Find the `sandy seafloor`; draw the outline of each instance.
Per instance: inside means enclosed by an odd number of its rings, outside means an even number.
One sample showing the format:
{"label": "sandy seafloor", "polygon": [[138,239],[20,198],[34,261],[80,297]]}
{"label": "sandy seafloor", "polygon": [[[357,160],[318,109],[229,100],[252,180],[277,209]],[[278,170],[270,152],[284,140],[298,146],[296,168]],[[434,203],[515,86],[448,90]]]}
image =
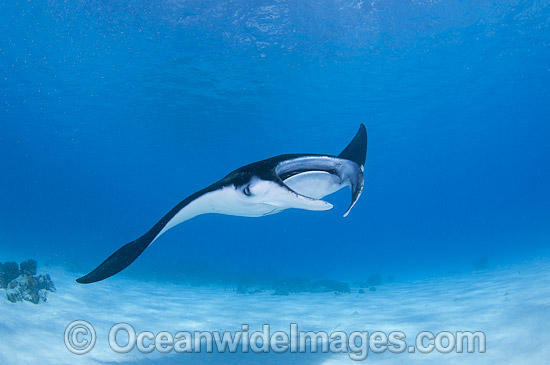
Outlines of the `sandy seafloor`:
{"label": "sandy seafloor", "polygon": [[[241,364],[261,363],[270,364],[356,364],[345,354],[244,354],[240,353],[188,354],[142,354],[135,351],[123,355],[113,352],[108,345],[108,330],[117,322],[131,323],[137,331],[204,331],[208,330],[237,331],[243,323],[250,324],[251,331],[260,330],[263,323],[270,323],[273,330],[288,330],[290,323],[296,322],[303,331],[404,331],[409,345],[419,331],[484,331],[487,339],[487,353],[471,354],[370,353],[364,363],[403,364],[550,364],[550,259],[538,259],[530,262],[483,271],[381,285],[377,291],[358,294],[355,287],[350,294],[296,294],[288,296],[276,296],[264,293],[242,295],[221,287],[194,287],[172,284],[147,283],[116,277],[96,285],[80,285],[74,282],[75,274],[58,267],[41,267],[39,273],[50,272],[57,288],[46,303],[36,305],[26,302],[12,303],[0,298],[0,364],[134,363],[143,364]],[[75,319],[85,319],[94,325],[97,332],[96,347],[86,355],[74,355],[65,348],[63,336],[66,325]]]}

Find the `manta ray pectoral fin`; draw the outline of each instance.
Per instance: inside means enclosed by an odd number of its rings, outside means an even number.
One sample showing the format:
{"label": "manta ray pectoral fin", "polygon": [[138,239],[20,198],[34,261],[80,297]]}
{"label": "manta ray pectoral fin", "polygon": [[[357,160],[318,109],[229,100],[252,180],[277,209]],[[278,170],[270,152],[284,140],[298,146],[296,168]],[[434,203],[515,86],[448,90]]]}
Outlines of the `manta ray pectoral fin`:
{"label": "manta ray pectoral fin", "polygon": [[363,169],[365,162],[366,158],[367,144],[367,132],[364,124],[361,124],[358,131],[353,139],[344,150],[340,153],[339,158],[346,159],[352,161],[356,163]]}
{"label": "manta ray pectoral fin", "polygon": [[[110,256],[94,270],[88,274],[76,280],[78,283],[87,284],[100,281],[110,277],[118,273],[127,267],[137,259],[142,254],[144,250],[152,244],[169,226],[170,221],[180,213],[186,213],[189,209],[190,205],[209,192],[211,189],[208,187],[186,198],[171,210],[145,234],[139,238],[125,245],[119,249]],[[193,210],[185,219],[180,219],[180,222],[191,218],[201,213]]]}
{"label": "manta ray pectoral fin", "polygon": [[95,269],[88,274],[76,280],[78,283],[87,284],[97,282],[103,280],[116,274],[128,266],[137,259],[145,249],[149,246],[153,239],[149,238],[146,234],[138,239],[126,244],[114,253]]}

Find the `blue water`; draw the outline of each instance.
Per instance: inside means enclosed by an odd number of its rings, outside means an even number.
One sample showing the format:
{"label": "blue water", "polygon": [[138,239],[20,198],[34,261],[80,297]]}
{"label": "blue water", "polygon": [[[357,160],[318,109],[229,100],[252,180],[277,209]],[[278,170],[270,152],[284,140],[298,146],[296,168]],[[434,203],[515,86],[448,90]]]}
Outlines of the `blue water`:
{"label": "blue water", "polygon": [[550,5],[544,1],[304,1],[13,1],[0,2],[0,262],[35,257],[39,262],[60,265],[84,275],[122,245],[140,236],[184,197],[212,183],[244,164],[285,153],[340,153],[363,122],[367,127],[369,138],[363,195],[347,218],[342,218],[350,199],[347,189],[328,198],[336,206],[329,212],[288,211],[259,219],[212,215],[200,216],[168,232],[120,275],[133,278],[207,282],[250,275],[350,279],[377,273],[399,277],[436,275],[473,269],[472,262],[486,257],[490,267],[549,256],[550,220]]}

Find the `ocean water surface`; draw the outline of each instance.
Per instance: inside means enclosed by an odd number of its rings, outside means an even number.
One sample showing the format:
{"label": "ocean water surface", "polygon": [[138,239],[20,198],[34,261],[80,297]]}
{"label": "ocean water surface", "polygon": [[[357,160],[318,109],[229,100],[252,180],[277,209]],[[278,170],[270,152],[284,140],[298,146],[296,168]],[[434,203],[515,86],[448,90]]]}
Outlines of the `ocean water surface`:
{"label": "ocean water surface", "polygon": [[[542,325],[550,320],[550,36],[550,3],[541,0],[403,1],[222,1],[94,1],[0,1],[0,263],[37,260],[39,275],[49,274],[57,289],[39,303],[3,300],[9,290],[0,289],[0,363],[229,363],[318,364],[355,363],[347,354],[304,353],[235,354],[115,353],[107,342],[110,327],[124,321],[139,331],[236,331],[248,323],[253,332],[265,324],[286,331],[293,322],[310,331],[403,331],[409,345],[420,331],[482,331],[487,337],[486,353],[372,353],[363,362],[392,363],[547,364],[550,354],[544,346],[550,339]],[[291,209],[271,216],[252,218],[210,214],[199,216],[167,232],[123,272],[98,284],[80,285],[74,280],[90,271],[121,246],[141,236],[181,200],[246,164],[285,153],[339,154],[351,140],[362,122],[368,131],[364,192],[347,218],[342,217],[351,199],[347,188],[325,198],[335,206],[325,213]],[[70,353],[64,342],[64,331],[72,320],[88,320],[97,329],[97,345],[83,356]],[[323,281],[346,287],[319,293],[314,284]]]}

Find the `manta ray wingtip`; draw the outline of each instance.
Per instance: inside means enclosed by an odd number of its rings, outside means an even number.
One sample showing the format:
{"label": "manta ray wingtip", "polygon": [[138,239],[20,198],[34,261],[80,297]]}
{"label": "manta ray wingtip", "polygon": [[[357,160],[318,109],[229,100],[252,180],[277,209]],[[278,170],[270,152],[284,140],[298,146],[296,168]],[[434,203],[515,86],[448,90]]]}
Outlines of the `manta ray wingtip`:
{"label": "manta ray wingtip", "polygon": [[86,278],[86,276],[82,276],[84,277],[81,277],[75,280],[77,283],[82,284],[87,284],[92,283],[91,281],[87,281]]}
{"label": "manta ray wingtip", "polygon": [[365,125],[361,123],[358,131],[353,139],[348,145],[340,154],[338,157],[356,162],[360,167],[364,166],[366,157],[367,145],[367,133]]}
{"label": "manta ray wingtip", "polygon": [[137,259],[141,254],[152,242],[156,237],[158,229],[154,228],[143,236],[125,245],[119,249],[109,257],[101,264],[88,274],[75,280],[81,284],[89,284],[101,281],[110,277],[118,273],[124,269]]}

